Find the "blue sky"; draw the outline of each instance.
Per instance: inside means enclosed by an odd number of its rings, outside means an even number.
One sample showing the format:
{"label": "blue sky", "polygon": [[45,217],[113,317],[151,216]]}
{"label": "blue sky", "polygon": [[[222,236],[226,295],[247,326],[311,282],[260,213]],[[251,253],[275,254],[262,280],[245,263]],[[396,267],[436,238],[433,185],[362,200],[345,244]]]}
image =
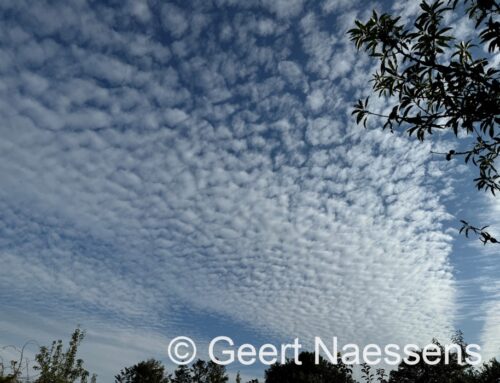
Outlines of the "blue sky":
{"label": "blue sky", "polygon": [[[0,2],[0,178],[0,345],[21,344],[32,338],[45,345],[52,339],[66,338],[78,323],[89,331],[82,351],[88,367],[106,382],[123,367],[152,356],[165,360],[168,340],[179,335],[193,336],[201,346],[218,334],[254,344],[338,336],[342,342],[372,343],[427,343],[433,336],[446,340],[454,328],[463,328],[469,341],[481,343],[486,358],[500,354],[500,291],[498,250],[458,238],[456,230],[461,218],[500,225],[498,201],[473,191],[472,174],[465,166],[429,154],[431,149],[451,149],[447,136],[422,144],[398,134],[391,135],[374,126],[367,130],[357,127],[349,114],[354,100],[369,94],[369,79],[374,67],[364,54],[358,54],[344,34],[355,18],[366,19],[372,8],[391,9],[406,18],[415,12],[416,1],[369,3],[346,1],[263,0],[159,1],[37,1],[7,0]],[[466,19],[451,20],[462,39],[472,32]],[[261,367],[244,369],[245,376],[261,375]],[[373,107],[383,111],[388,100],[374,100]]]}

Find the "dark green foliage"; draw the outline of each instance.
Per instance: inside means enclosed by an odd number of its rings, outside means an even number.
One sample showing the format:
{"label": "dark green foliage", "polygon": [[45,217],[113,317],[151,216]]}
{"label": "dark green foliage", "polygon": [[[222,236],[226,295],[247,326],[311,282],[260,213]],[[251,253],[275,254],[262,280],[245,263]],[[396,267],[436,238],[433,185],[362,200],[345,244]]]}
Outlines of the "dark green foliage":
{"label": "dark green foliage", "polygon": [[315,364],[315,354],[307,352],[303,352],[298,356],[303,365],[297,365],[293,360],[289,360],[284,364],[277,364],[270,366],[266,373],[266,383],[284,383],[288,382],[301,383],[354,383],[351,374],[351,369],[339,359],[337,366],[321,358],[319,364]]}
{"label": "dark green foliage", "polygon": [[178,383],[188,382],[197,383],[225,383],[229,380],[224,366],[211,362],[206,362],[200,359],[193,363],[189,370],[186,366],[181,366],[176,370],[173,382]]}
{"label": "dark green foliage", "polygon": [[388,383],[387,376],[385,370],[381,368],[377,369],[375,369],[371,366],[367,364],[362,364],[361,366],[362,378],[363,378],[365,383]]}
{"label": "dark green foliage", "polygon": [[184,365],[182,365],[177,368],[174,374],[174,376],[172,380],[173,383],[191,383],[192,381],[192,377],[188,367]]}
{"label": "dark green foliage", "polygon": [[4,361],[0,361],[0,383],[17,383],[21,373],[20,367],[21,367],[19,362],[17,361],[11,361],[10,364],[10,372],[8,373],[5,371],[6,369],[3,362]]}
{"label": "dark green foliage", "polygon": [[[449,364],[444,364],[444,358],[436,365],[430,365],[423,362],[422,352],[417,352],[420,356],[420,362],[415,365],[402,363],[387,376],[386,372],[382,369],[367,365],[361,365],[362,380],[365,383],[500,383],[500,363],[494,359],[477,369],[467,364],[461,364],[457,354],[450,354]],[[124,369],[115,377],[115,383],[228,383],[228,377],[224,366],[215,363],[198,360],[190,366],[179,366],[172,376],[168,374],[160,361],[150,359]],[[276,364],[268,368],[265,373],[265,383],[354,383],[351,366],[344,364],[339,354],[337,364],[333,364],[320,357],[319,364],[315,364],[315,354],[303,351],[299,356],[302,365],[297,365],[292,359],[283,364]],[[32,383],[78,383],[87,382],[89,374],[83,367],[83,361],[76,358],[78,347],[85,336],[83,331],[76,329],[72,336],[68,349],[63,351],[62,341],[53,342],[51,348],[41,347],[36,357],[37,364],[35,368],[40,373]],[[20,377],[21,369],[19,365],[24,361],[20,350],[21,359],[11,363],[9,375],[5,372],[4,364],[0,362],[0,383],[26,383],[26,379]],[[454,344],[459,345],[464,358],[466,346],[462,335],[459,331],[452,340]],[[444,356],[444,347],[434,340]],[[260,383],[256,378],[246,383]],[[239,372],[236,377],[236,382],[241,383]],[[95,382],[96,378],[92,376],[91,382]]]}
{"label": "dark green foliage", "polygon": [[[53,342],[50,348],[43,346],[35,358],[37,365],[33,367],[39,374],[34,383],[72,383],[76,382],[83,383],[87,382],[90,374],[83,366],[83,360],[76,358],[78,348],[85,336],[85,332],[77,328],[73,333],[67,350],[63,352],[63,342],[60,340]],[[96,377],[92,375],[91,382],[95,382]]]}
{"label": "dark green foliage", "polygon": [[[475,382],[474,371],[472,366],[465,363],[461,364],[456,353],[450,353],[449,363],[446,365],[444,357],[440,358],[440,362],[435,365],[428,364],[423,360],[421,351],[416,353],[421,357],[419,363],[415,365],[411,365],[403,363],[400,364],[397,370],[391,372],[389,382],[394,383],[412,382],[417,383],[439,383],[443,382],[458,383]],[[461,346],[463,358],[466,356],[465,349],[466,346],[460,334],[455,343]],[[445,348],[436,340],[432,341],[441,351],[441,355],[445,355]]]}
{"label": "dark green foliage", "polygon": [[476,383],[498,383],[500,380],[500,363],[494,359],[487,363],[484,364],[481,372],[477,376]]}
{"label": "dark green foliage", "polygon": [[207,381],[208,375],[208,367],[206,362],[200,359],[199,359],[191,366],[191,370],[192,382],[195,383],[203,383]]}
{"label": "dark green foliage", "polygon": [[0,383],[15,383],[19,382],[17,375],[9,374],[4,376],[0,375]]}
{"label": "dark green foliage", "polygon": [[[460,347],[460,354],[455,350],[449,353],[449,360],[447,364],[445,358],[441,357],[439,363],[432,365],[425,363],[422,357],[422,352],[417,352],[420,358],[419,363],[412,365],[402,362],[397,369],[390,373],[389,383],[479,383],[483,382],[496,383],[500,382],[500,369],[497,361],[493,360],[489,363],[484,363],[481,369],[477,369],[473,366],[467,363],[466,356],[467,356],[466,345],[461,332],[457,332],[452,339],[452,343]],[[445,355],[446,349],[436,339],[432,342],[440,349],[440,355]]]}
{"label": "dark green foliage", "polygon": [[[463,157],[466,163],[472,163],[478,168],[478,175],[475,181],[477,188],[495,193],[500,190],[500,175],[494,165],[500,154],[500,137],[498,128],[500,121],[500,88],[499,69],[491,67],[488,57],[473,57],[482,52],[481,47],[490,52],[500,47],[500,24],[497,20],[500,13],[500,4],[493,0],[451,0],[446,2],[441,0],[430,3],[422,0],[419,14],[410,26],[402,24],[399,17],[373,12],[372,17],[365,23],[357,20],[354,27],[348,33],[358,49],[363,48],[381,64],[373,77],[373,91],[379,95],[398,100],[391,106],[389,114],[384,115],[368,110],[368,99],[359,100],[353,111],[357,121],[366,125],[367,117],[372,116],[384,119],[384,128],[392,130],[396,127],[404,127],[410,135],[414,135],[422,141],[435,131],[451,131],[457,138],[460,132],[470,137],[468,147],[463,150],[455,149],[443,154],[448,161],[458,156]],[[452,27],[443,24],[447,12],[457,11],[459,3],[464,5],[466,15],[475,21],[476,38],[471,41],[457,42],[451,33]],[[475,232],[484,243],[497,243],[496,239],[480,228],[474,227],[465,222],[462,230]]]}
{"label": "dark green foliage", "polygon": [[170,377],[166,376],[165,369],[161,362],[150,358],[149,360],[141,362],[131,367],[126,368],[115,376],[115,383],[168,383]]}
{"label": "dark green foliage", "polygon": [[217,364],[212,361],[211,361],[207,363],[208,371],[206,383],[225,383],[228,381],[228,377],[226,373],[225,367]]}

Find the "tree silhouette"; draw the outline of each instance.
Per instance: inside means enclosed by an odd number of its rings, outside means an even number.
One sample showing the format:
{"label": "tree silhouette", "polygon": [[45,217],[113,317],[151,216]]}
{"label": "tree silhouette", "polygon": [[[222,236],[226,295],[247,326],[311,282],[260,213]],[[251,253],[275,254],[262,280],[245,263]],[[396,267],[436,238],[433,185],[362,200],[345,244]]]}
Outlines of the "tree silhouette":
{"label": "tree silhouette", "polygon": [[[42,346],[39,352],[35,357],[37,364],[34,369],[40,373],[34,383],[87,383],[90,373],[83,367],[83,360],[76,357],[78,349],[85,336],[85,332],[78,328],[73,332],[67,351],[63,351],[63,344],[62,340],[54,341],[50,348]],[[95,382],[97,377],[93,375],[90,381]]]}
{"label": "tree silhouette", "polygon": [[228,381],[228,377],[224,366],[218,364],[212,361],[211,361],[207,363],[208,370],[207,377],[207,383],[225,383]]}
{"label": "tree silhouette", "polygon": [[154,359],[149,359],[149,360],[141,362],[131,367],[123,369],[119,374],[115,376],[115,383],[168,383],[169,379],[161,362]]}
{"label": "tree silhouette", "polygon": [[[442,155],[448,160],[462,156],[466,163],[473,163],[479,171],[474,181],[478,190],[487,190],[494,194],[500,190],[500,175],[495,167],[500,153],[500,137],[498,128],[500,121],[500,93],[499,70],[490,64],[488,57],[478,57],[483,50],[492,53],[500,48],[500,24],[497,20],[500,13],[500,5],[495,0],[450,0],[446,2],[439,0],[431,4],[425,1],[420,2],[420,12],[411,26],[402,24],[399,17],[388,14],[379,15],[374,10],[371,18],[365,24],[357,19],[355,28],[351,29],[348,33],[358,49],[364,48],[370,56],[379,61],[379,68],[373,76],[373,91],[380,96],[387,97],[392,105],[387,115],[369,109],[369,98],[358,101],[353,112],[358,123],[366,124],[368,117],[381,118],[384,123],[383,127],[392,131],[396,127],[404,127],[410,135],[414,135],[422,141],[435,131],[451,132],[458,138],[461,133],[469,138],[465,144],[458,145]],[[476,36],[473,40],[457,43],[450,25],[442,25],[447,12],[457,11],[460,7],[470,19],[474,19]],[[467,235],[471,232],[476,233],[484,244],[499,242],[483,228],[478,228],[463,221],[462,231]]]}
{"label": "tree silhouette", "polygon": [[190,383],[192,382],[192,378],[191,373],[189,369],[186,365],[181,365],[175,370],[173,380],[172,378],[172,383]]}
{"label": "tree silhouette", "polygon": [[500,364],[495,358],[488,363],[484,364],[481,372],[476,379],[477,383],[498,383],[500,380]]}
{"label": "tree silhouette", "polygon": [[287,382],[302,383],[354,383],[351,373],[350,367],[345,365],[339,357],[337,365],[333,364],[320,357],[319,363],[315,364],[315,354],[307,352],[302,352],[299,356],[299,360],[303,363],[300,365],[296,364],[292,359],[283,364],[276,364],[269,367],[265,374],[265,383],[283,383]]}
{"label": "tree silhouette", "polygon": [[[422,357],[422,351],[416,352],[419,356],[419,361],[415,364],[401,362],[397,369],[390,372],[389,378],[383,369],[367,365],[361,365],[362,380],[365,383],[500,383],[500,363],[494,359],[478,368],[460,362],[465,360],[466,346],[462,335],[459,331],[452,339],[454,345],[458,345],[461,351],[462,358],[455,352],[450,354],[448,364],[443,357],[436,365],[427,364]],[[36,355],[38,376],[34,381],[28,380],[15,371],[20,371],[16,362],[12,373],[6,374],[2,361],[0,365],[0,383],[25,383],[31,381],[35,383],[82,383],[88,381],[89,373],[83,367],[83,361],[76,358],[78,347],[85,336],[83,331],[76,329],[72,335],[68,349],[64,352],[62,341],[54,341],[51,347],[40,347],[40,352]],[[178,366],[173,376],[169,375],[160,361],[150,359],[123,369],[115,377],[115,383],[228,383],[228,378],[225,367],[210,361],[197,360],[190,367],[186,365]],[[300,365],[289,359],[286,363],[272,365],[265,372],[265,383],[356,383],[352,376],[351,366],[344,364],[339,354],[336,365],[322,358],[316,364],[314,352],[303,352],[299,355]],[[442,356],[447,349],[435,339],[434,343],[440,350]],[[236,382],[242,382],[239,372],[236,376]],[[258,379],[252,379],[246,383],[258,383]],[[96,382],[96,377],[92,376],[90,382]]]}
{"label": "tree silhouette", "polygon": [[195,383],[203,383],[207,382],[208,374],[208,367],[206,362],[200,359],[199,359],[191,366],[191,370],[192,382]]}

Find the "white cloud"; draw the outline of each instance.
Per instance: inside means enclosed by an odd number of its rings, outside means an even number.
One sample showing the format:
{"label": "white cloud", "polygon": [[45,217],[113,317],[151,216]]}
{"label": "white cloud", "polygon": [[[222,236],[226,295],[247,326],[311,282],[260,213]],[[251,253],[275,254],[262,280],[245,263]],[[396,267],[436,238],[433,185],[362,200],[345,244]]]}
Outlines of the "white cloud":
{"label": "white cloud", "polygon": [[261,0],[263,5],[268,8],[272,12],[276,14],[280,18],[287,18],[297,16],[301,13],[304,5],[305,0]]}
{"label": "white cloud", "polygon": [[318,117],[310,122],[307,127],[306,138],[312,145],[330,145],[335,143],[340,144],[342,141],[345,136],[346,132],[342,125],[339,121],[335,120],[325,117]]}
{"label": "white cloud", "polygon": [[[449,217],[442,199],[447,193],[432,181],[443,178],[439,162],[427,162],[430,146],[421,146],[405,138],[355,127],[349,115],[353,93],[362,93],[368,77],[367,62],[357,58],[338,31],[328,31],[322,14],[310,12],[292,38],[285,18],[306,14],[303,1],[265,3],[276,19],[250,15],[258,4],[218,1],[218,6],[232,5],[231,20],[218,21],[206,4],[202,15],[172,4],[132,6],[120,11],[102,6],[99,13],[83,4],[70,8],[88,23],[52,23],[53,11],[40,14],[20,3],[15,6],[25,17],[0,26],[2,36],[15,26],[22,46],[4,37],[3,50],[8,58],[0,67],[0,114],[1,118],[0,165],[0,255],[2,259],[0,299],[14,314],[23,309],[48,318],[47,310],[71,323],[86,318],[92,341],[101,356],[137,340],[125,340],[127,329],[141,327],[146,349],[159,350],[166,336],[191,330],[198,339],[206,340],[205,328],[195,319],[209,314],[228,321],[235,328],[277,338],[338,335],[351,342],[426,342],[433,336],[447,337],[456,309],[456,288],[449,260],[452,238],[444,232],[444,223]],[[148,19],[148,11],[161,16],[162,26],[177,40],[170,45]],[[130,14],[145,23],[143,31],[130,30]],[[117,333],[110,342],[102,333],[117,323]],[[44,24],[35,39],[31,19]],[[89,368],[101,369],[97,355]],[[29,327],[30,323],[18,316],[19,326]],[[73,35],[71,43],[55,37]],[[116,359],[107,368],[121,369]],[[126,362],[140,355],[131,350]]]}
{"label": "white cloud", "polygon": [[307,90],[307,83],[303,75],[302,70],[295,62],[286,60],[279,62],[278,67],[279,72],[291,85],[296,86],[302,85]]}
{"label": "white cloud", "polygon": [[498,336],[500,332],[500,302],[497,296],[497,300],[488,302],[485,312],[485,321],[481,338],[481,353],[486,362],[491,358],[499,358],[500,354],[500,340]]}
{"label": "white cloud", "polygon": [[345,12],[346,8],[350,8],[354,6],[353,2],[350,0],[325,0],[322,5],[322,8],[324,12],[329,13],[341,11]]}
{"label": "white cloud", "polygon": [[172,33],[175,38],[179,38],[185,33],[189,26],[187,17],[185,13],[182,9],[175,5],[170,3],[164,3],[161,8],[161,15],[163,27],[167,30]]}
{"label": "white cloud", "polygon": [[171,125],[174,126],[188,119],[188,115],[182,110],[174,108],[172,109],[167,109],[165,112],[166,122]]}
{"label": "white cloud", "polygon": [[310,108],[314,111],[319,111],[317,110],[321,109],[325,102],[325,99],[323,93],[321,89],[314,89],[307,97],[308,104]]}
{"label": "white cloud", "polygon": [[151,12],[149,8],[147,0],[129,0],[127,5],[131,8],[130,9],[131,14],[135,16],[138,20],[144,23],[148,22],[151,20],[152,16]]}

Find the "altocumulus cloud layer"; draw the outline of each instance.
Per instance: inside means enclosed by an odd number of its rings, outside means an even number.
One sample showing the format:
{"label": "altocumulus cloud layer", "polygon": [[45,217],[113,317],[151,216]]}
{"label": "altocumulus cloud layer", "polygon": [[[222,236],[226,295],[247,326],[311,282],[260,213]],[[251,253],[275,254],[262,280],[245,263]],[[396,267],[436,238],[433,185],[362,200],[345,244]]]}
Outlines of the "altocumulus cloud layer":
{"label": "altocumulus cloud layer", "polygon": [[[429,147],[377,130],[357,129],[349,115],[353,98],[364,95],[370,67],[343,36],[354,17],[364,17],[361,8],[346,1],[195,1],[174,3],[151,1],[55,2],[1,1],[0,164],[0,258],[0,300],[5,311],[38,313],[41,318],[65,318],[66,323],[77,323],[86,317],[101,328],[134,327],[164,337],[178,335],[193,318],[210,314],[255,332],[280,337],[340,336],[343,341],[384,342],[428,341],[433,336],[448,337],[457,307],[453,270],[449,263],[451,237],[445,233],[444,221],[449,217],[441,200],[452,192],[441,163],[429,162]],[[11,321],[28,328],[34,324],[13,314]],[[195,332],[199,340],[207,339],[202,323]],[[122,368],[118,361],[107,368]]]}

